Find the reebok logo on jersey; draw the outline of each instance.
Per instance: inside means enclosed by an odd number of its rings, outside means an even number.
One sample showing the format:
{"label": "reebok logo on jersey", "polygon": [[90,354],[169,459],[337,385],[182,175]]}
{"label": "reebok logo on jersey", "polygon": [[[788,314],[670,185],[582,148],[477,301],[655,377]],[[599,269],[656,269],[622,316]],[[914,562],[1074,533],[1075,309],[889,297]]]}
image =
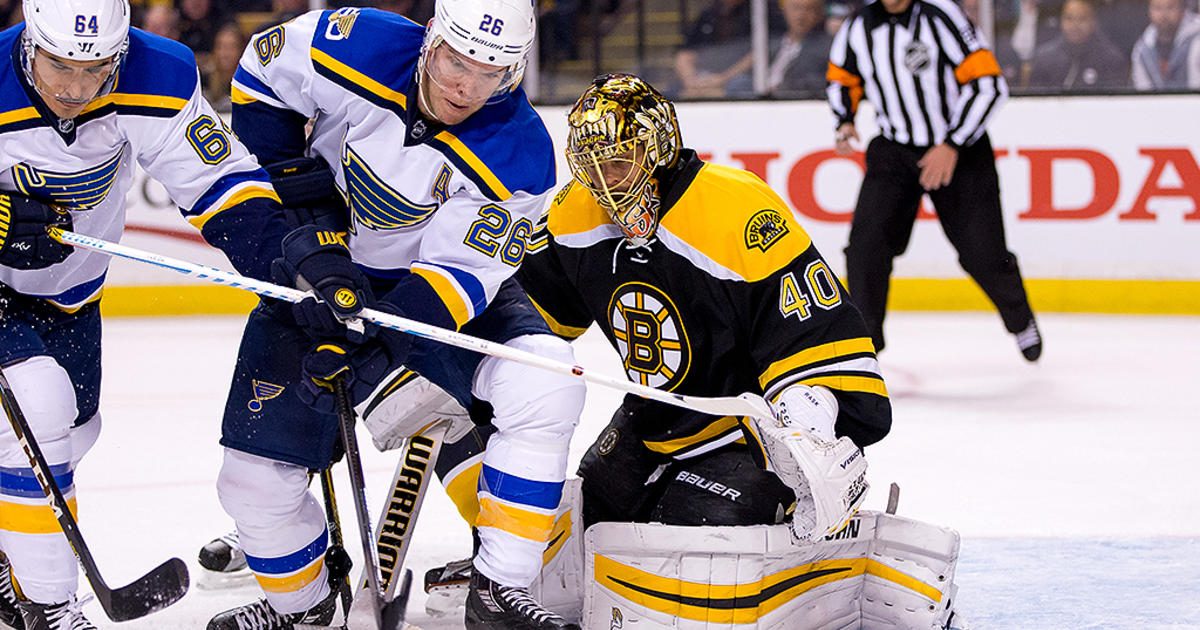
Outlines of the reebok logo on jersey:
{"label": "reebok logo on jersey", "polygon": [[745,244],[748,249],[757,248],[765,252],[774,244],[784,237],[789,231],[785,220],[779,211],[770,208],[761,210],[753,215],[747,224],[745,231]]}
{"label": "reebok logo on jersey", "polygon": [[724,485],[719,483],[708,480],[703,477],[687,471],[682,471],[676,475],[676,481],[680,481],[711,492],[725,498],[735,501],[739,498],[742,493],[741,491]]}

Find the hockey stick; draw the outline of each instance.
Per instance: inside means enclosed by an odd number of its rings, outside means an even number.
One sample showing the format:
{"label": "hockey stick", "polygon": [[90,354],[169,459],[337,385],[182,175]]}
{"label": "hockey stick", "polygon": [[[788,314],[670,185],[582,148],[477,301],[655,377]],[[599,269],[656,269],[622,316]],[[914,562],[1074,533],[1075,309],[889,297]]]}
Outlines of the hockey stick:
{"label": "hockey stick", "polygon": [[[339,562],[348,559],[344,547],[344,541],[331,471],[331,467],[326,467],[320,474],[323,499],[331,544],[329,557]],[[343,602],[343,609],[348,612],[351,604],[352,594],[349,589],[350,585],[348,570],[342,581],[344,585],[342,598]],[[329,567],[332,571],[335,567]]]}
{"label": "hockey stick", "polygon": [[332,380],[339,424],[352,490],[360,537],[362,542],[364,563],[363,572],[365,581],[369,586],[373,613],[377,630],[398,630],[402,628],[408,593],[406,588],[399,598],[385,602],[379,582],[379,562],[376,556],[368,513],[363,470],[355,432],[356,418],[345,383],[345,374],[340,374]]}
{"label": "hockey stick", "polygon": [[[401,581],[397,579],[403,568],[418,514],[426,492],[434,476],[433,472],[450,421],[442,420],[416,433],[407,440],[402,456],[397,464],[392,483],[390,495],[385,503],[376,529],[375,542],[378,555],[382,581],[382,592],[385,600],[394,598]],[[359,590],[368,587],[363,581],[359,586]]]}
{"label": "hockey stick", "polygon": [[0,401],[21,446],[60,526],[97,598],[108,617],[117,622],[139,618],[162,609],[176,602],[186,594],[189,584],[188,573],[185,563],[177,558],[172,558],[132,583],[114,590],[102,578],[92,555],[42,453],[18,404],[14,392],[0,368]]}
{"label": "hockey stick", "polygon": [[[572,365],[515,348],[372,309],[364,309],[359,316],[363,319],[384,327],[434,340],[461,348],[574,377],[593,383],[679,407],[717,416],[747,416],[773,422],[775,418],[769,406],[761,396],[746,392],[736,397],[704,397],[683,395],[656,389],[623,379],[592,373],[582,366]],[[163,256],[57,228],[49,228],[50,234],[61,242],[85,249],[146,263],[173,270],[191,277],[256,293],[263,296],[295,303],[312,294],[243,276],[239,274]]]}

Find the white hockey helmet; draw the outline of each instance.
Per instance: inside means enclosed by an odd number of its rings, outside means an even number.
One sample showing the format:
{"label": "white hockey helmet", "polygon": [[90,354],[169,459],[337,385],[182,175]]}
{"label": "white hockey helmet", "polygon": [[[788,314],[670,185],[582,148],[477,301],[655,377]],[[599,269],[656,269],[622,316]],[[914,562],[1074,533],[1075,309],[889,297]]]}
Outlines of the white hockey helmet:
{"label": "white hockey helmet", "polygon": [[75,61],[94,61],[113,58],[113,71],[96,96],[102,96],[110,92],[115,82],[116,72],[128,51],[130,24],[130,8],[128,0],[22,0],[25,28],[22,37],[23,56],[22,65],[27,78],[34,84],[32,65],[36,48],[60,58]]}
{"label": "white hockey helmet", "polygon": [[529,52],[534,45],[536,19],[532,0],[436,0],[434,16],[427,27],[419,65],[419,72],[426,72],[428,56],[438,44],[444,43],[471,60],[488,65],[506,67],[507,73],[488,101],[496,100],[508,94],[521,81]]}

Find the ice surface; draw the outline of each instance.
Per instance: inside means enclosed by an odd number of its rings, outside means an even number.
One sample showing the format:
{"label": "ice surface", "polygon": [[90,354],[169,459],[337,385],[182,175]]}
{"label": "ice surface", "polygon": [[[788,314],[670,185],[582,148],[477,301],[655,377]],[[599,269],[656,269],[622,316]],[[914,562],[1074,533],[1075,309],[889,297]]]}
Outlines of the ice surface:
{"label": "ice surface", "polygon": [[[959,576],[960,607],[977,628],[1014,630],[1200,628],[1200,481],[1195,462],[1200,420],[1193,393],[1200,376],[1200,318],[1046,314],[1040,320],[1047,348],[1040,364],[1027,365],[993,313],[893,313],[888,320],[888,347],[881,359],[896,412],[892,435],[867,451],[873,488],[865,507],[883,510],[889,481],[901,484],[900,514],[956,528],[964,536]],[[219,425],[243,318],[108,319],[104,327],[103,434],[76,474],[81,527],[109,584],[122,586],[173,555],[184,559],[196,575],[195,553],[202,544],[232,527],[217,501],[213,482],[220,466]],[[469,553],[469,532],[436,484],[427,497],[408,564],[419,578],[427,568]],[[259,597],[255,586],[210,592],[194,587],[181,602],[151,617],[117,625],[108,621],[94,601],[85,608],[102,629],[202,628],[213,614]],[[607,421],[621,395],[590,386],[587,410],[571,450],[574,463]],[[373,516],[394,468],[393,455],[376,453],[361,433]],[[577,343],[578,361],[593,370],[619,375],[616,357],[593,330]],[[348,482],[340,465],[336,471],[349,552],[358,552]],[[462,628],[457,618],[429,619],[417,591],[409,608],[411,621],[426,630]]]}

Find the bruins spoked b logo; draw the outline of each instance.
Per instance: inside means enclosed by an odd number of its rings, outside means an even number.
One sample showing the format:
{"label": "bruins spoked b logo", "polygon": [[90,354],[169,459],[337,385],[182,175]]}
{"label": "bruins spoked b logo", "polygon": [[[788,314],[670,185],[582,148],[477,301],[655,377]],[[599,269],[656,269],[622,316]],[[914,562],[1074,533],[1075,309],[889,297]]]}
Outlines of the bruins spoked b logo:
{"label": "bruins spoked b logo", "polygon": [[684,378],[690,365],[691,353],[686,333],[677,308],[663,292],[652,286],[638,282],[631,282],[622,285],[615,290],[608,309],[609,322],[628,376],[633,382],[668,391],[674,389]]}

